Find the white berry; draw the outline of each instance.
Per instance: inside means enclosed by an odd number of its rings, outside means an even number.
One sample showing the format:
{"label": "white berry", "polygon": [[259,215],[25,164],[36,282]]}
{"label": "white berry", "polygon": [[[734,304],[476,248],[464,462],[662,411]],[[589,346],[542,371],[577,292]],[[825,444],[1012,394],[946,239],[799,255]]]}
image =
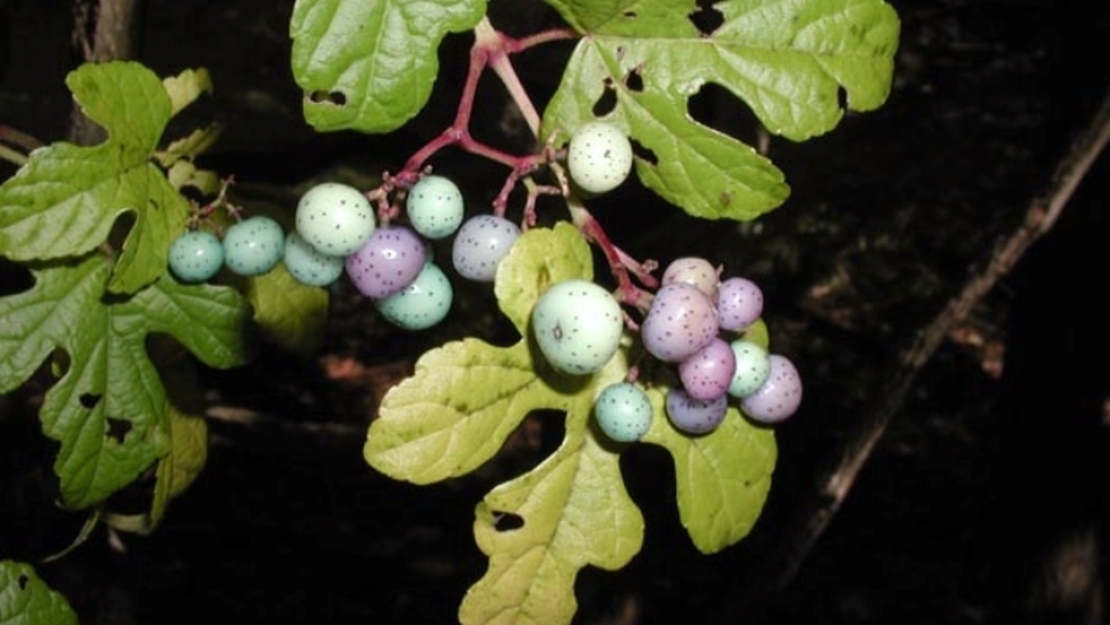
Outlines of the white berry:
{"label": "white berry", "polygon": [[376,227],[375,211],[367,198],[357,189],[348,185],[330,182],[316,185],[301,197],[296,212],[296,230],[313,248],[326,255],[345,257],[357,251],[370,236]]}
{"label": "white berry", "polygon": [[549,363],[562,372],[572,374],[586,374],[598,371],[611,359],[617,350],[623,331],[623,314],[617,301],[608,291],[594,283],[584,280],[567,280],[551,286],[538,300],[532,315],[533,330],[539,347]]}
{"label": "white berry", "polygon": [[587,123],[578,128],[572,136],[568,148],[567,165],[570,176],[574,183],[583,190],[593,194],[605,193],[614,189],[622,183],[630,173],[633,161],[633,153],[630,141],[623,131],[608,122],[595,121]]}

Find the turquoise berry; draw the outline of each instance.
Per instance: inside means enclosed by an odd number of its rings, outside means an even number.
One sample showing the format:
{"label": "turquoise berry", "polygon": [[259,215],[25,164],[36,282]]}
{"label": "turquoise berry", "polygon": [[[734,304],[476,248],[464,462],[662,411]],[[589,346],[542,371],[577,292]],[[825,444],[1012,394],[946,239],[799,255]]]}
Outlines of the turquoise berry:
{"label": "turquoise berry", "polygon": [[640,440],[647,432],[651,425],[653,412],[649,398],[643,390],[634,384],[625,382],[610,385],[603,390],[596,400],[594,411],[599,426],[608,437],[617,442],[634,442]]}
{"label": "turquoise berry", "polygon": [[335,282],[342,273],[344,266],[344,258],[323,254],[311,246],[305,239],[295,232],[290,232],[286,238],[284,249],[284,264],[289,272],[298,282],[310,286],[326,286]]}
{"label": "turquoise berry", "polygon": [[406,199],[406,211],[410,222],[414,230],[429,239],[441,239],[453,234],[461,225],[464,215],[464,202],[462,194],[456,184],[446,177],[435,175],[427,175],[413,185]]}
{"label": "turquoise berry", "polygon": [[255,216],[237,223],[228,228],[224,236],[223,244],[224,250],[224,261],[229,270],[241,276],[255,276],[265,274],[274,268],[282,259],[285,237],[281,227],[274,219],[263,216]]}
{"label": "turquoise berry", "polygon": [[620,305],[610,292],[595,283],[579,279],[573,279],[554,284],[538,298],[531,317],[533,332],[540,350],[552,366],[565,373],[577,375],[588,374],[598,371],[615,355],[623,335],[624,319]]}
{"label": "turquoise berry", "polygon": [[730,345],[735,357],[735,369],[728,390],[728,394],[733,397],[740,398],[746,397],[754,393],[764,384],[771,372],[771,362],[768,354],[760,345],[741,339],[733,341]]}
{"label": "turquoise berry", "polygon": [[220,241],[213,233],[197,230],[183,233],[174,240],[169,251],[169,265],[172,272],[182,281],[192,283],[204,282],[211,278],[219,271],[224,261],[224,250]]}
{"label": "turquoise berry", "polygon": [[375,306],[386,319],[395,325],[408,330],[422,330],[433,326],[443,320],[449,312],[453,297],[453,289],[445,273],[434,263],[426,262],[414,281],[397,293],[375,301]]}

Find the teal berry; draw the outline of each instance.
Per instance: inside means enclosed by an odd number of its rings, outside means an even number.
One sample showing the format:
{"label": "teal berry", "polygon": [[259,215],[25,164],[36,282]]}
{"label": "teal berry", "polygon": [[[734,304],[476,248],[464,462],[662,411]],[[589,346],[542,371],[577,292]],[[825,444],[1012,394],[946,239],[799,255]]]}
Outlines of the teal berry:
{"label": "teal berry", "polygon": [[343,272],[344,266],[344,258],[323,254],[314,248],[301,236],[295,232],[290,232],[286,237],[284,249],[284,263],[287,269],[294,279],[303,284],[310,286],[326,286],[335,282]]}
{"label": "teal berry", "polygon": [[230,271],[241,276],[255,276],[265,274],[274,268],[282,259],[285,235],[281,227],[274,219],[263,216],[255,216],[239,222],[229,227],[225,233],[223,242],[224,254],[224,262]]}
{"label": "teal berry", "polygon": [[183,233],[174,240],[169,251],[169,266],[174,275],[184,282],[195,283],[207,281],[217,273],[224,263],[224,250],[219,238],[210,232],[198,230]]}
{"label": "teal berry", "polygon": [[442,239],[454,233],[461,225],[464,215],[464,202],[461,192],[455,183],[446,177],[435,175],[427,175],[413,185],[406,198],[406,211],[410,222],[414,230],[429,239]]}
{"label": "teal berry", "polygon": [[756,392],[768,378],[771,372],[771,362],[767,351],[758,345],[749,341],[740,339],[733,341],[730,345],[735,358],[735,369],[727,391],[730,396],[738,398],[744,398]]}
{"label": "teal berry", "polygon": [[573,279],[554,284],[538,299],[531,317],[533,332],[540,350],[551,365],[562,372],[576,375],[589,374],[600,370],[616,353],[623,335],[624,317],[619,304],[611,293],[597,284],[582,279]]}
{"label": "teal berry", "polygon": [[375,301],[375,305],[379,311],[387,320],[395,325],[408,330],[422,330],[432,327],[444,319],[450,310],[453,298],[453,289],[444,271],[432,262],[426,262],[414,281],[397,293]]}
{"label": "teal berry", "polygon": [[628,382],[623,382],[610,385],[603,390],[596,400],[594,411],[597,422],[604,433],[614,441],[626,443],[639,441],[648,431],[652,422],[653,412],[649,397],[640,387]]}

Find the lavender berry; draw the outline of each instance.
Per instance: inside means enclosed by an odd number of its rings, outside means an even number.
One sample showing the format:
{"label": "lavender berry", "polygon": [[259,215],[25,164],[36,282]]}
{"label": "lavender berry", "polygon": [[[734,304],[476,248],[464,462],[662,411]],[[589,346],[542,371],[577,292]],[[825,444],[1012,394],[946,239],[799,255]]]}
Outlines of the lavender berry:
{"label": "lavender berry", "polygon": [[659,288],[641,326],[641,337],[646,350],[659,360],[674,363],[681,362],[701,350],[716,337],[718,330],[718,317],[712,301],[697,287],[684,283],[674,283]]}
{"label": "lavender berry", "polygon": [[452,254],[453,265],[460,275],[468,279],[481,282],[490,282],[494,280],[498,265],[521,234],[520,228],[514,223],[505,218],[489,214],[474,216],[465,222],[457,232],[453,243]]}
{"label": "lavender berry", "polygon": [[707,401],[698,400],[692,397],[685,391],[679,388],[671,388],[668,392],[666,400],[666,410],[669,420],[677,429],[690,434],[704,434],[712,431],[718,427],[726,415],[728,406],[727,395],[723,395],[715,399]]}
{"label": "lavender berry", "polygon": [[770,375],[759,389],[741,400],[740,408],[751,419],[758,422],[770,424],[781,422],[794,414],[799,407],[802,397],[802,384],[801,379],[793,363],[783,355],[770,354]]}
{"label": "lavender berry", "polygon": [[352,282],[361,293],[372,299],[381,299],[396,294],[413,282],[424,267],[426,250],[424,243],[414,231],[404,226],[387,226],[376,229],[362,247],[348,257],[345,264],[347,273]]}
{"label": "lavender berry", "polygon": [[726,394],[735,371],[736,364],[734,352],[728,343],[719,338],[714,338],[706,347],[679,363],[678,370],[684,388],[690,396],[697,400],[706,401],[712,400]]}

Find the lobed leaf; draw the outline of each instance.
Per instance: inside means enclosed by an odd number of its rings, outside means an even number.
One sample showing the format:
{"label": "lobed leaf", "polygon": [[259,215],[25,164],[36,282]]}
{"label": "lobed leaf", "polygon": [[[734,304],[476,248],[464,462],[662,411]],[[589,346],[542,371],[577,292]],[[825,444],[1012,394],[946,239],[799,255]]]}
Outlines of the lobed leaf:
{"label": "lobed leaf", "polygon": [[[491,491],[476,508],[474,532],[479,546],[491,559],[486,575],[470,588],[459,609],[460,621],[465,624],[491,623],[549,625],[570,622],[577,608],[573,587],[577,572],[588,564],[613,571],[626,565],[643,545],[644,518],[625,490],[619,466],[619,455],[601,446],[596,439],[579,428],[571,431],[568,425],[568,437],[557,452],[532,471]],[[519,528],[505,531],[497,529],[497,519],[504,514],[518,515],[524,524]],[[585,402],[577,408],[588,418],[591,406]]]}
{"label": "lobed leaf", "polygon": [[77,625],[78,621],[77,616],[64,596],[49,587],[37,574],[31,565],[10,560],[1,560],[0,565],[0,623],[9,623],[23,625]]}
{"label": "lobed leaf", "polygon": [[319,131],[351,129],[369,133],[380,133],[394,130],[416,115],[426,104],[438,73],[437,49],[445,35],[473,28],[485,14],[487,0],[296,0],[289,30],[293,39],[292,66],[295,80],[305,93],[303,108],[305,120]]}
{"label": "lobed leaf", "polygon": [[164,271],[172,239],[183,230],[190,206],[171,186],[150,159],[174,108],[162,82],[149,70],[137,63],[114,62],[83,65],[69,74],[66,81],[85,114],[105,128],[110,136],[106,142],[89,148],[61,142],[33,151],[27,164],[0,186],[0,254],[16,261],[48,260],[85,254],[105,241],[120,216],[130,214],[135,218],[107,288],[115,293],[133,293],[153,281]]}
{"label": "lobed leaf", "polygon": [[652,427],[641,441],[661,446],[669,451],[673,458],[680,518],[696,547],[703,553],[714,553],[741,540],[750,532],[761,512],[769,492],[777,451],[772,428],[754,426],[734,407],[730,407],[721,425],[711,433],[693,437],[675,429],[665,415],[663,405],[664,389],[652,389],[650,393],[656,409]]}
{"label": "lobed leaf", "polygon": [[[711,5],[724,21],[716,30],[702,34],[689,19],[679,19],[670,0],[606,3],[550,1],[572,25],[586,33],[574,51],[558,89],[544,113],[543,135],[567,137],[579,126],[600,117],[622,128],[642,147],[636,159],[636,171],[645,185],[692,215],[704,218],[752,219],[784,202],[790,191],[780,170],[747,145],[693,120],[688,111],[689,100],[710,83],[723,87],[742,101],[768,130],[798,142],[833,129],[844,114],[840,94],[844,93],[846,108],[863,111],[879,107],[889,93],[900,24],[894,10],[881,0],[729,0]],[[611,109],[601,105],[604,96],[614,98]],[[672,7],[671,20],[661,17],[665,7]],[[693,13],[692,1],[681,6]]]}
{"label": "lobed leaf", "polygon": [[40,414],[45,435],[62,443],[55,464],[64,504],[72,509],[92,506],[131,481],[170,449],[170,433],[165,411],[166,393],[148,354],[145,340],[150,333],[162,333],[173,337],[207,365],[225,367],[240,364],[247,358],[243,329],[251,309],[233,289],[208,285],[181,285],[166,277],[128,298],[104,297],[111,265],[100,255],[92,255],[72,264],[31,267],[36,284],[31,290],[0,299],[0,317],[6,321],[0,328],[0,393],[22,384],[49,356],[62,363],[56,384],[47,392]]}

